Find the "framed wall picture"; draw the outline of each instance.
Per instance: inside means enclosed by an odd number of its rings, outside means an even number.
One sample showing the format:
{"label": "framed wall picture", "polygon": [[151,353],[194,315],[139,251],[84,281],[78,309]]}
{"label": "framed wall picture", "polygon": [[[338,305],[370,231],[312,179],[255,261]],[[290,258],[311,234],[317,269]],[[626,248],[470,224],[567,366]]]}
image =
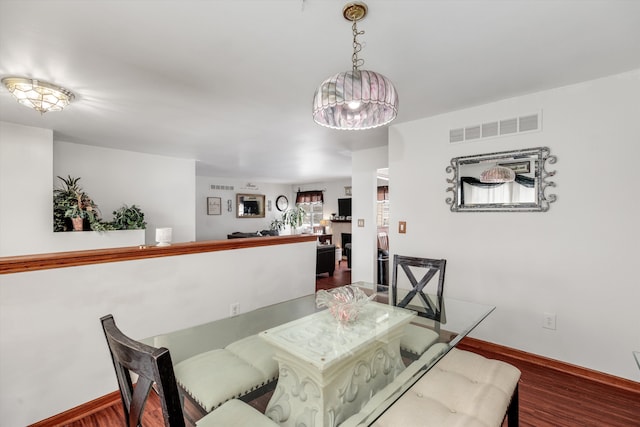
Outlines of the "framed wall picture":
{"label": "framed wall picture", "polygon": [[236,218],[265,218],[265,195],[253,194],[236,194],[236,207],[237,211]]}
{"label": "framed wall picture", "polygon": [[207,214],[210,215],[221,215],[221,198],[219,197],[207,197]]}

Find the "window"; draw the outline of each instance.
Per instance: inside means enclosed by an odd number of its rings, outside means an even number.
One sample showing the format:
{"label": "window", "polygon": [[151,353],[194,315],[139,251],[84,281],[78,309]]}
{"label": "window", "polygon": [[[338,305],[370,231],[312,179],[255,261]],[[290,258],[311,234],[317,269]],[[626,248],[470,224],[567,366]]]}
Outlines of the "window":
{"label": "window", "polygon": [[306,213],[303,223],[303,227],[307,227],[312,230],[314,226],[320,226],[320,222],[323,218],[323,202],[311,202],[309,203],[299,203],[298,206],[302,208]]}
{"label": "window", "polygon": [[389,203],[388,199],[383,201],[377,201],[377,227],[389,227]]}
{"label": "window", "polygon": [[377,190],[377,227],[389,227],[389,209],[388,190],[388,186],[379,186]]}
{"label": "window", "polygon": [[310,232],[314,226],[320,226],[320,222],[323,218],[323,195],[322,191],[298,191],[296,198],[296,205],[302,208],[306,213],[303,223],[303,227],[309,228]]}

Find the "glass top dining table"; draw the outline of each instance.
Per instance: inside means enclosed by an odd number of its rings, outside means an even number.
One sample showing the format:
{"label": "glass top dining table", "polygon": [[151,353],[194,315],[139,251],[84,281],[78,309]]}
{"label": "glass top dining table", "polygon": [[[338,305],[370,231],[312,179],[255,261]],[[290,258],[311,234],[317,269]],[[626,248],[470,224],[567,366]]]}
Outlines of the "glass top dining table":
{"label": "glass top dining table", "polygon": [[[400,367],[395,369],[393,376],[376,389],[354,409],[335,424],[345,427],[369,426],[443,356],[454,347],[494,310],[493,306],[446,297],[439,299],[433,295],[428,295],[429,300],[439,309],[435,319],[421,315],[419,306],[408,306],[412,309],[392,308],[394,315],[403,318],[401,327],[412,326],[408,330],[419,333],[400,338],[411,342],[410,347],[421,349],[418,353],[403,351]],[[316,294],[306,296],[267,306],[235,316],[148,338],[141,341],[156,347],[166,347],[170,350],[174,365],[195,355],[218,348],[222,348],[240,339],[253,335],[261,335],[276,330],[287,329],[289,325],[306,324],[305,318],[312,319],[327,308],[316,308]],[[360,288],[376,302],[385,305],[390,301],[387,287],[363,282],[351,284]],[[423,335],[420,331],[429,331],[429,342],[422,346],[420,340]],[[357,318],[352,325],[340,325],[336,320],[336,328],[349,328],[359,324]],[[362,357],[361,352],[357,355],[354,350],[353,358]],[[396,311],[406,311],[408,315],[404,316]],[[323,370],[323,365],[316,364]]]}

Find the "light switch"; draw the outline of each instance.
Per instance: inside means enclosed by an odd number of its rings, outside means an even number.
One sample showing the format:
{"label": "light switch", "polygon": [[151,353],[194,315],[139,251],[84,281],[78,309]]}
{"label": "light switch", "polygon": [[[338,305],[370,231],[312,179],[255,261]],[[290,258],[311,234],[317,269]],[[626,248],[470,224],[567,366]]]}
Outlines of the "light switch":
{"label": "light switch", "polygon": [[400,221],[399,224],[398,232],[402,234],[405,234],[406,232],[406,221]]}
{"label": "light switch", "polygon": [[358,227],[364,227],[365,220],[363,219],[358,219],[357,224]]}

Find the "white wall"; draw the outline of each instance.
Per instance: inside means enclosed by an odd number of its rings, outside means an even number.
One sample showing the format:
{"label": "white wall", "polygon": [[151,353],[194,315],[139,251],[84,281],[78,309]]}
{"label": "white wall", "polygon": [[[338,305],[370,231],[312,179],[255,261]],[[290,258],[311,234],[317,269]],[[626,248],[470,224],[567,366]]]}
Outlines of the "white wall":
{"label": "white wall", "polygon": [[116,231],[101,233],[90,232],[74,233],[53,233],[52,206],[53,135],[50,130],[36,128],[0,122],[0,256],[12,256],[29,254],[138,245],[144,243],[144,231],[138,230]]}
{"label": "white wall", "polygon": [[[195,241],[195,161],[54,141],[52,131],[4,122],[0,122],[0,256],[7,256],[75,250],[137,245],[142,243],[155,244],[155,227],[173,227],[173,242]],[[126,231],[103,233],[54,233],[52,217],[52,190],[61,183],[57,175],[81,177],[80,184],[96,202],[106,220],[112,220],[112,211],[126,204],[135,204],[143,209],[147,223],[146,237],[139,231]]]}
{"label": "white wall", "polygon": [[231,303],[240,302],[240,311],[244,312],[275,303],[311,294],[315,291],[315,272],[316,243],[311,242],[103,264],[4,275],[0,275],[0,410],[3,425],[10,426],[28,425],[117,390],[117,383],[99,320],[102,315],[112,313],[121,328],[133,338],[140,339],[211,321],[228,316]]}
{"label": "white wall", "polygon": [[0,256],[18,255],[38,252],[44,236],[53,235],[52,192],[51,182],[52,168],[52,130],[21,126],[0,121]]}
{"label": "white wall", "polygon": [[[269,228],[271,222],[276,218],[281,219],[283,212],[278,211],[275,206],[276,198],[280,195],[285,195],[289,201],[289,207],[295,206],[296,191],[324,190],[323,218],[328,219],[331,213],[338,213],[338,198],[351,197],[345,195],[345,186],[351,186],[351,179],[336,180],[316,183],[292,184],[282,184],[250,182],[258,186],[258,190],[242,190],[247,182],[236,179],[204,176],[196,176],[196,241],[226,239],[228,234],[236,231],[245,232],[253,232]],[[259,194],[264,194],[267,205],[271,202],[272,209],[265,212],[265,218],[236,218],[236,193]],[[206,197],[220,197],[222,201],[222,215],[207,215]],[[234,190],[211,189],[211,185],[234,186]],[[227,206],[228,199],[232,201],[232,211],[228,213]],[[280,234],[288,234],[291,230],[285,229]],[[326,233],[332,233],[331,226]]]}
{"label": "white wall", "polygon": [[[196,176],[196,240],[200,241],[207,240],[216,240],[227,239],[227,234],[234,232],[254,232],[269,229],[272,221],[276,218],[280,219],[282,214],[275,206],[276,198],[280,195],[285,195],[291,204],[292,198],[290,185],[284,184],[262,183],[250,182],[258,188],[247,191],[247,182],[236,179],[202,176]],[[236,218],[236,197],[238,193],[245,194],[258,194],[265,195],[265,218]],[[207,197],[220,197],[222,204],[222,215],[207,215]],[[232,186],[234,190],[211,189],[211,185]],[[227,211],[228,201],[231,201],[232,211]],[[271,202],[271,210],[267,209]]]}
{"label": "white wall", "polygon": [[[352,216],[352,281],[376,282],[377,260],[377,169],[387,167],[388,159],[387,146],[372,149],[357,151],[352,154],[352,168],[353,172],[352,181],[353,185]],[[364,218],[364,227],[359,227],[357,221]]]}
{"label": "white wall", "polygon": [[104,218],[109,221],[113,218],[112,212],[125,204],[130,205],[134,204],[143,210],[147,224],[145,240],[147,244],[155,245],[155,227],[172,227],[172,242],[187,242],[195,240],[195,211],[196,207],[195,190],[195,160],[184,159],[90,146],[59,141],[54,141],[53,168],[54,186],[59,186],[60,181],[56,176],[68,176],[81,177],[80,184],[98,205]]}
{"label": "white wall", "polygon": [[[391,253],[447,259],[445,295],[494,305],[498,308],[473,334],[478,338],[634,380],[638,380],[638,372],[631,351],[640,349],[640,289],[637,269],[640,235],[638,223],[639,199],[633,190],[640,179],[640,169],[636,164],[640,154],[640,69],[628,73],[502,101],[390,127],[389,151],[391,217],[390,238]],[[445,203],[448,174],[444,171],[452,157],[547,145],[559,160],[548,168],[557,170],[556,187],[547,192],[558,194],[558,201],[545,213],[453,213]],[[447,141],[449,129],[540,111],[544,112],[542,131],[469,143],[451,144]],[[557,330],[542,329],[543,312],[557,313]],[[407,234],[398,235],[396,225],[399,220],[407,220]]]}

